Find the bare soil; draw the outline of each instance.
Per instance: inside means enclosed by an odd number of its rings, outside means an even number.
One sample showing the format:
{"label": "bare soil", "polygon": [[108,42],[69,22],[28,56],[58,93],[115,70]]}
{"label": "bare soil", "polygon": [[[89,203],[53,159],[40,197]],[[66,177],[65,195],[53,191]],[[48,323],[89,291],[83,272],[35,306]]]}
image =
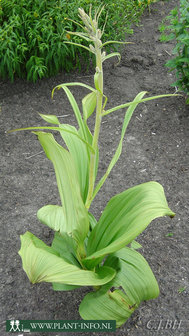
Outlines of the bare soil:
{"label": "bare soil", "polygon": [[[129,126],[120,159],[92,206],[92,211],[98,219],[107,202],[113,195],[137,184],[153,180],[160,182],[164,187],[170,208],[177,213],[174,219],[162,218],[154,221],[137,240],[144,246],[141,251],[151,266],[160,286],[160,295],[158,299],[142,303],[140,307],[125,325],[112,334],[119,336],[127,335],[131,336],[164,335],[184,336],[189,335],[188,304],[188,263],[189,259],[188,248],[188,145],[189,107],[185,105],[185,97],[171,97],[140,104]],[[69,104],[63,92],[57,91],[53,100],[51,100],[51,91],[53,87],[64,82],[78,81],[93,84],[93,73],[77,73],[61,74],[53,78],[42,80],[35,84],[18,79],[12,84],[1,80],[1,162],[0,166],[1,178],[1,242],[0,246],[1,272],[0,288],[2,297],[0,307],[1,327],[1,335],[5,336],[5,320],[10,319],[65,319],[79,320],[78,305],[89,288],[78,289],[72,292],[54,292],[49,284],[31,285],[23,270],[18,252],[20,245],[19,236],[28,230],[47,243],[52,241],[52,232],[37,221],[36,211],[45,204],[59,204],[59,200],[53,168],[45,156],[35,136],[29,132],[6,134],[7,130],[22,127],[44,125],[37,112],[62,116],[62,122],[76,124]],[[107,63],[105,69],[105,93],[108,97],[108,107],[131,101],[139,91],[148,91],[149,95],[175,93],[175,88],[170,86],[174,77],[163,64],[169,59],[174,43],[160,43],[158,27],[162,19],[180,2],[176,0],[159,2],[151,6],[151,14],[146,11],[139,26],[135,29],[135,34],[126,39],[135,43],[125,46],[122,51],[122,60],[118,67],[113,66],[113,61]],[[118,143],[125,111],[118,111],[104,119],[100,141],[101,157],[100,176],[104,173]],[[86,91],[77,88],[73,91],[78,102]],[[70,332],[63,333],[47,333],[55,336],[66,335],[73,336],[77,334]],[[98,333],[77,333],[81,335],[107,335]],[[33,336],[46,335],[46,333],[33,333]]]}

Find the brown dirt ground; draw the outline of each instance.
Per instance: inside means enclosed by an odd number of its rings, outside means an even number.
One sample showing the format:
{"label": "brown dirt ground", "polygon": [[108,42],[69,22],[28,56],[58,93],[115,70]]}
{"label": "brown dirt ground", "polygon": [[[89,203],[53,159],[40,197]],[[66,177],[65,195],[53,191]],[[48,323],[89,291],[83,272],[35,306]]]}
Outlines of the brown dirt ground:
{"label": "brown dirt ground", "polygon": [[[173,97],[141,104],[132,119],[125,139],[121,158],[94,203],[92,211],[98,218],[109,198],[127,188],[137,184],[152,180],[158,181],[164,186],[169,205],[176,214],[175,219],[166,218],[155,220],[137,239],[143,246],[142,252],[152,268],[160,286],[160,295],[158,299],[143,303],[126,324],[113,334],[120,336],[172,335],[179,336],[189,335],[188,306],[188,228],[188,110],[183,97]],[[5,335],[5,320],[13,319],[79,319],[78,306],[88,289],[84,288],[73,292],[53,292],[50,284],[31,285],[22,269],[20,257],[17,253],[20,247],[19,235],[28,230],[48,243],[52,237],[52,232],[37,221],[36,212],[42,205],[59,203],[57,188],[52,166],[45,157],[35,136],[28,132],[9,134],[5,133],[6,130],[20,127],[44,125],[37,112],[61,116],[65,123],[76,124],[72,112],[63,92],[56,92],[54,100],[50,98],[52,87],[64,82],[78,81],[93,84],[93,74],[71,73],[73,74],[60,74],[54,78],[46,79],[34,84],[19,79],[12,84],[5,81],[1,82],[1,174],[1,242],[0,249],[2,275],[0,284],[1,292],[1,335]],[[178,4],[179,0],[161,1],[151,7],[151,15],[147,10],[139,26],[135,30],[135,34],[126,39],[136,43],[123,47],[121,64],[115,68],[112,62],[108,62],[105,68],[105,93],[109,98],[108,106],[113,106],[132,100],[138,92],[145,90],[151,95],[175,92],[175,88],[169,86],[175,77],[164,66],[173,47],[173,43],[160,43],[158,26],[167,13]],[[99,175],[103,174],[118,143],[124,113],[120,111],[105,118],[100,139],[101,163]],[[84,95],[85,91],[76,88],[73,93],[78,100]],[[171,326],[167,320],[181,322],[180,328]],[[79,335],[105,335],[105,333],[79,333]],[[48,333],[48,335],[60,336],[62,333]],[[33,333],[33,336],[44,335],[47,333]],[[179,288],[186,288],[183,292],[179,294]],[[61,335],[77,335],[69,332]],[[172,233],[172,237],[167,237],[167,233]]]}

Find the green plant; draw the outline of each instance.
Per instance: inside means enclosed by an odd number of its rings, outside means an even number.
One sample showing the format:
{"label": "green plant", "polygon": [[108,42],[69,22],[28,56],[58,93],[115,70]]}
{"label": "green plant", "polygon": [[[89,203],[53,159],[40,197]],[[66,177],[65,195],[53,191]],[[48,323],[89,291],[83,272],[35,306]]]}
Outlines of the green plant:
{"label": "green plant", "polygon": [[[161,41],[166,41],[175,40],[176,44],[173,50],[173,54],[175,57],[167,62],[166,66],[170,68],[170,71],[176,71],[176,76],[177,80],[171,85],[178,87],[179,91],[184,91],[187,95],[186,103],[189,103],[189,4],[188,0],[180,0],[180,7],[174,8],[166,18],[160,27],[161,35]],[[166,22],[169,22],[169,25],[166,25]]]}
{"label": "green plant", "polygon": [[166,237],[173,237],[173,233],[171,232],[169,233],[168,234],[167,232]]}
{"label": "green plant", "polygon": [[[82,319],[109,319],[116,320],[117,327],[121,326],[130,316],[143,300],[148,300],[158,296],[159,290],[157,282],[146,260],[135,250],[142,246],[134,240],[149,224],[155,218],[167,215],[171,217],[175,215],[169,208],[164,193],[163,188],[158,182],[150,182],[135,186],[113,197],[107,204],[98,222],[89,210],[92,202],[119,158],[122,150],[122,145],[126,130],[133,113],[139,103],[163,96],[144,98],[145,92],[140,92],[132,102],[120,105],[110,109],[106,109],[107,98],[103,92],[103,62],[111,57],[120,56],[117,51],[107,55],[103,50],[103,47],[113,42],[109,41],[102,43],[101,39],[104,31],[98,28],[98,23],[102,8],[95,12],[94,20],[90,12],[88,16],[83,9],[79,9],[79,15],[84,25],[82,33],[67,33],[85,39],[89,44],[88,50],[94,54],[96,61],[96,71],[94,77],[94,88],[82,83],[66,83],[59,85],[54,89],[63,89],[69,100],[78,123],[78,130],[69,124],[61,124],[55,115],[40,115],[45,121],[55,125],[53,126],[26,128],[35,131],[48,159],[52,161],[55,170],[61,205],[46,205],[38,211],[37,218],[56,232],[51,246],[48,246],[28,231],[21,238],[21,248],[19,252],[22,259],[23,268],[32,283],[38,283],[43,281],[52,283],[54,290],[67,291],[83,286],[93,286],[93,291],[86,295],[80,305],[79,311]],[[95,183],[98,170],[99,160],[98,142],[102,118],[124,107],[128,107],[124,118],[120,141],[115,153],[104,175],[97,184]],[[76,101],[69,88],[76,85],[87,88],[90,92],[82,99],[83,115],[81,113]],[[66,149],[58,144],[51,133],[42,132],[41,129],[59,131],[68,149]],[[87,124],[88,119],[93,113],[96,109],[95,123],[93,135]]]}
{"label": "green plant", "polygon": [[186,289],[186,287],[182,287],[178,289],[178,293],[180,294],[184,292]]}
{"label": "green plant", "polygon": [[[44,0],[1,0],[0,5],[0,52],[1,56],[0,67],[0,78],[10,78],[12,82],[16,77],[26,78],[35,82],[40,78],[52,76],[63,70],[67,72],[75,68],[81,68],[81,64],[91,64],[86,50],[82,49],[77,45],[73,45],[68,48],[65,42],[69,40],[70,36],[66,34],[66,30],[80,31],[80,27],[73,22],[77,19],[77,12],[76,8],[84,6],[87,12],[91,3],[95,9],[103,2],[100,0],[92,0],[88,1],[84,0],[61,1],[53,0],[48,1]],[[143,7],[139,7],[135,0],[113,0],[106,0],[105,2],[108,9],[108,15],[109,19],[104,34],[104,39],[121,39],[125,38],[125,33],[132,33],[131,24],[138,22],[140,16],[143,11]],[[102,12],[101,23],[106,20],[106,15]],[[72,42],[76,38],[72,35]],[[73,20],[67,20],[68,17]]]}
{"label": "green plant", "polygon": [[150,13],[150,7],[151,3],[157,2],[159,0],[138,0],[138,4],[140,7],[144,7],[145,9],[147,6]]}
{"label": "green plant", "polygon": [[68,48],[64,43],[66,36],[65,29],[72,28],[72,23],[68,23],[63,19],[67,16],[64,3],[53,0],[49,1],[44,0],[40,1],[36,0],[23,1],[13,0],[1,0],[2,12],[0,18],[2,26],[0,29],[0,36],[1,42],[0,51],[2,55],[2,59],[0,65],[0,76],[3,78],[9,78],[13,81],[16,76],[22,77],[35,82],[39,78],[50,76],[55,74],[62,69],[69,71],[73,66],[73,60],[75,52],[79,52],[77,47],[74,52],[72,48]]}

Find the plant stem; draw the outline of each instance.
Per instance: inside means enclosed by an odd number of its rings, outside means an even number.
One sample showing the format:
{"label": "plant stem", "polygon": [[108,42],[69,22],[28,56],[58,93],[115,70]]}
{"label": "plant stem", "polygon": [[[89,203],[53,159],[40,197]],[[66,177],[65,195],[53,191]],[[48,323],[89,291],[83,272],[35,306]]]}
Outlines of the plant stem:
{"label": "plant stem", "polygon": [[94,155],[92,152],[91,155],[90,159],[89,176],[89,186],[88,193],[85,205],[88,210],[90,206],[91,205],[94,187],[95,181],[95,173],[96,157],[98,149],[98,143],[100,130],[102,115],[103,93],[103,73],[102,62],[101,47],[100,49],[101,44],[97,41],[95,42],[96,58],[96,71],[98,74],[98,85],[97,96],[96,115],[95,126],[94,130],[93,141],[92,146],[94,150]]}

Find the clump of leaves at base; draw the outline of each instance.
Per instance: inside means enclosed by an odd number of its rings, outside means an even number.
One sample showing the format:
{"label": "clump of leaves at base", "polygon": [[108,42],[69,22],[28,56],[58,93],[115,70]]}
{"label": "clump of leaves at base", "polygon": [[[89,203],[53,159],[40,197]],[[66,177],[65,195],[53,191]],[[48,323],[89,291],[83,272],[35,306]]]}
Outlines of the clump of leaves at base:
{"label": "clump of leaves at base", "polygon": [[[142,255],[136,251],[141,245],[134,240],[155,218],[165,216],[173,217],[174,213],[169,209],[163,188],[158,182],[149,182],[135,186],[112,197],[107,204],[98,221],[90,211],[91,204],[121,155],[124,137],[130,120],[139,103],[166,96],[166,95],[144,98],[146,92],[141,92],[130,102],[106,110],[106,105],[108,98],[104,95],[103,80],[103,62],[112,57],[120,57],[118,51],[108,54],[102,49],[107,45],[121,42],[111,41],[101,42],[105,26],[99,29],[99,19],[103,8],[99,8],[93,17],[90,9],[88,16],[83,9],[79,9],[79,17],[83,23],[82,32],[67,32],[71,36],[75,36],[88,42],[88,47],[78,44],[81,48],[85,48],[94,55],[96,62],[94,78],[94,87],[79,82],[59,84],[55,89],[63,89],[69,101],[78,124],[77,128],[67,124],[61,124],[56,116],[39,114],[45,121],[53,125],[27,128],[34,131],[48,159],[52,162],[55,171],[60,198],[60,205],[51,204],[43,206],[37,213],[38,220],[55,231],[54,238],[50,247],[31,233],[27,232],[21,236],[21,248],[19,252],[24,270],[32,283],[50,282],[55,290],[63,291],[76,289],[81,286],[91,286],[91,292],[86,295],[80,305],[79,310],[81,317],[88,320],[116,320],[116,327],[121,326],[132,314],[142,301],[156,298],[159,294],[158,284],[149,265]],[[99,163],[99,147],[98,142],[102,120],[110,117],[110,113],[127,108],[124,118],[118,146],[112,157],[105,173],[101,178],[97,178]],[[82,99],[82,111],[81,111],[69,87],[79,86],[89,90],[88,94]],[[51,134],[43,131],[59,131],[65,145],[61,146]],[[92,131],[88,125],[88,120],[95,112],[95,125]]]}
{"label": "clump of leaves at base", "polygon": [[174,40],[176,44],[172,52],[175,57],[169,60],[165,65],[170,68],[170,71],[176,71],[176,76],[177,80],[171,85],[178,87],[179,91],[184,91],[187,95],[186,103],[189,103],[189,4],[188,0],[180,0],[180,6],[173,9],[170,13],[165,19],[160,27],[161,35],[161,41],[167,41]]}
{"label": "clump of leaves at base", "polygon": [[[102,4],[102,0],[92,0],[88,1],[80,0],[67,1],[53,0],[49,1],[43,0],[1,0],[0,5],[0,52],[1,56],[0,67],[0,77],[4,79],[8,78],[13,81],[15,77],[26,78],[34,82],[41,78],[52,76],[63,70],[68,72],[76,67],[80,69],[83,63],[89,65],[90,61],[89,57],[86,51],[75,45],[68,47],[64,42],[70,40],[75,41],[75,37],[68,35],[67,30],[74,30],[80,31],[80,27],[74,24],[74,20],[77,20],[77,7],[83,7],[88,11],[90,2],[95,9]],[[131,24],[138,22],[138,19],[144,8],[140,8],[135,0],[113,0],[105,0],[109,18],[104,35],[104,39],[125,39],[125,33],[132,33]],[[102,12],[101,22],[105,21],[106,14]],[[68,17],[73,21],[67,20]]]}

